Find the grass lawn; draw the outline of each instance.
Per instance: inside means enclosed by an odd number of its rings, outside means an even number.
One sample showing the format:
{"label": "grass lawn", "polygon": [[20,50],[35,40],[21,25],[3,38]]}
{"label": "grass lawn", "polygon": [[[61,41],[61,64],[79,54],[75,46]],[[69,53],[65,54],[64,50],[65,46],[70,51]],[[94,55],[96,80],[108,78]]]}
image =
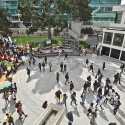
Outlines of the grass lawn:
{"label": "grass lawn", "polygon": [[23,36],[19,37],[21,36],[12,36],[12,42],[15,38],[16,39],[16,43],[19,45],[21,45],[21,41],[22,41],[22,45],[27,44],[25,43],[30,43],[30,44],[37,41],[41,41],[39,40],[43,41],[48,39],[47,36],[43,37],[42,35],[41,37],[39,36],[34,37],[36,36],[28,36],[30,37]]}
{"label": "grass lawn", "polygon": [[[5,65],[9,67],[13,66],[13,63],[7,61],[3,63],[5,64]],[[1,61],[0,64],[1,66]]]}

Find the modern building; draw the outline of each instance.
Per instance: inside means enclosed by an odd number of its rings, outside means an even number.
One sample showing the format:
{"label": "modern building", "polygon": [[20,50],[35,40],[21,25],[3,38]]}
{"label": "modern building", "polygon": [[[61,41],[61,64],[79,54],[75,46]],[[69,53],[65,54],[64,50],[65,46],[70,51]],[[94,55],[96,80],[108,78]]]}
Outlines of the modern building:
{"label": "modern building", "polygon": [[92,18],[91,22],[94,23],[92,24],[100,27],[105,27],[109,26],[110,22],[115,22],[116,14],[116,13],[112,11],[113,6],[119,5],[121,4],[121,0],[92,0],[90,4],[88,5],[91,6],[93,8],[95,8],[93,12],[92,13]]}
{"label": "modern building", "polygon": [[117,15],[117,19],[116,17],[115,23],[110,23],[110,24],[109,28],[104,29],[103,33],[102,46],[102,51],[104,55],[115,58],[120,60],[124,60],[125,62],[125,5],[120,5],[118,6],[114,6],[113,9],[113,13],[114,11]]}
{"label": "modern building", "polygon": [[19,28],[17,29],[22,28],[23,29],[24,28],[25,29],[24,25],[22,24],[22,20],[21,22],[19,16],[20,18],[20,14],[18,12],[18,7],[17,7],[19,0],[0,0],[0,7],[7,8],[8,9],[8,13],[12,16],[10,16],[10,21],[11,21],[13,25],[12,24],[12,29],[15,28]]}

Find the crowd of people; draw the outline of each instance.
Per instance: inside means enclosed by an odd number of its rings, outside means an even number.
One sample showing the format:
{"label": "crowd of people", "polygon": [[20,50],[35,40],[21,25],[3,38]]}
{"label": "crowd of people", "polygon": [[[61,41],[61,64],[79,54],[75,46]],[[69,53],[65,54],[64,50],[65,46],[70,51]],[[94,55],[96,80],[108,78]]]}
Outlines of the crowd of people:
{"label": "crowd of people", "polygon": [[[64,85],[69,84],[69,86],[70,98],[67,97],[69,96],[65,93],[62,93],[61,90],[56,91],[55,94],[55,98],[57,99],[57,103],[62,105],[64,104],[66,108],[67,106],[67,99],[72,99],[71,100],[70,104],[73,105],[73,102],[75,105],[77,109],[77,107],[78,103],[80,103],[81,106],[86,105],[86,98],[89,98],[88,94],[91,93],[95,94],[96,98],[95,102],[91,102],[86,114],[89,118],[90,116],[90,123],[94,125],[95,121],[99,107],[100,105],[101,110],[105,110],[103,108],[103,103],[107,104],[107,103],[114,106],[113,113],[115,116],[121,104],[120,97],[119,93],[113,88],[113,84],[117,84],[118,81],[120,85],[121,84],[120,79],[121,79],[122,71],[125,65],[123,61],[120,67],[121,71],[120,73],[114,74],[114,81],[112,84],[110,78],[106,78],[105,81],[105,85],[102,84],[103,72],[105,70],[106,64],[107,63],[103,62],[102,67],[99,68],[97,72],[97,73],[94,73],[94,62],[90,64],[89,59],[86,59],[85,66],[88,70],[88,72],[92,71],[92,73],[96,75],[95,76],[93,80],[91,76],[92,75],[88,75],[85,82],[83,86],[83,91],[80,96],[82,101],[78,102],[77,102],[76,98],[78,98],[77,95],[77,94],[74,89],[75,85],[74,87],[73,81],[70,81],[69,78],[69,74],[67,70],[67,65],[62,62],[61,61],[60,67],[60,71],[63,72],[65,80],[65,81]],[[25,114],[22,109],[22,105],[21,101],[18,101],[17,103],[16,94],[17,90],[16,83],[13,83],[11,80],[11,86],[9,90],[9,92],[4,92],[3,98],[3,100],[4,98],[7,105],[9,103],[8,96],[12,96],[15,106],[16,109],[17,107],[17,112],[19,115],[19,119],[22,119],[22,115],[26,116],[25,117],[29,116]],[[17,61],[21,60],[21,56],[25,55],[23,50],[19,51],[18,46],[16,49],[11,46],[11,49],[8,45],[8,42],[6,41],[5,40],[1,46],[5,45],[4,46],[4,50],[3,47],[0,51],[0,55],[5,56],[10,56],[14,58],[15,59],[14,63],[18,63]],[[30,78],[30,68],[29,68],[32,64],[35,65],[36,59],[32,56],[30,56],[28,61],[29,63],[29,67],[26,68],[27,74]],[[45,55],[44,60],[41,64],[41,62],[38,63],[38,67],[41,73],[41,71],[42,67],[44,73],[46,69],[45,68],[47,64],[47,58]],[[15,125],[12,115],[7,113],[6,116],[6,121],[5,123],[4,121],[4,125],[7,123]],[[69,112],[68,112],[66,116],[68,119],[69,120],[68,125],[72,125],[73,121],[73,112],[71,111]],[[60,73],[56,72],[56,80],[58,84],[59,82]],[[45,101],[42,106],[45,110],[46,109],[48,105],[47,103],[49,102]],[[1,66],[4,70],[8,72],[6,67],[3,62],[1,65]],[[48,63],[50,71],[51,72],[52,70],[52,62],[50,62]],[[12,71],[16,73],[16,70],[18,69],[12,67],[11,70]],[[64,60],[68,59],[67,54],[66,53]],[[110,125],[114,125],[117,123],[110,123]],[[5,50],[10,51],[9,55]],[[16,44],[17,43],[13,43],[14,47]],[[101,70],[102,68],[102,72]]]}
{"label": "crowd of people", "polygon": [[[23,62],[22,56],[25,56],[27,52],[26,49],[18,47],[17,43],[16,45],[16,40],[12,41],[8,38],[2,38],[4,39],[0,39],[0,62],[1,60],[0,69],[0,78],[1,76],[6,74],[6,78],[7,78],[11,75],[16,73],[17,69],[20,64],[23,64],[24,60]],[[5,62],[11,62],[13,66],[11,66],[11,69],[7,69],[9,68],[5,65]]]}

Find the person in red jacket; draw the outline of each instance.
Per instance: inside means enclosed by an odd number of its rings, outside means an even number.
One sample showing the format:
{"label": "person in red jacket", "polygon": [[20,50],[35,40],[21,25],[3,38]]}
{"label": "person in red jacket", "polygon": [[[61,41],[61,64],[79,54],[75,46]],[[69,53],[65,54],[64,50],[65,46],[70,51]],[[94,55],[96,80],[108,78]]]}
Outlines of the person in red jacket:
{"label": "person in red jacket", "polygon": [[46,109],[48,104],[47,105],[47,101],[44,102],[42,107],[45,109]]}

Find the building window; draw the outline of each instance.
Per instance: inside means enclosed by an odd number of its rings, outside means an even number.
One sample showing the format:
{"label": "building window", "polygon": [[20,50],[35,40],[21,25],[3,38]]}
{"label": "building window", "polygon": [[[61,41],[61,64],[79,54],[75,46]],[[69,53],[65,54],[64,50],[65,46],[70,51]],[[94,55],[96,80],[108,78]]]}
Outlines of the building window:
{"label": "building window", "polygon": [[108,47],[104,47],[103,45],[102,50],[102,54],[108,56],[109,56],[110,48]]}
{"label": "building window", "polygon": [[121,47],[123,42],[124,34],[121,34],[115,33],[113,43],[113,45],[118,46],[120,46]]}
{"label": "building window", "polygon": [[118,13],[116,14],[115,23],[121,23],[122,13]]}
{"label": "building window", "polygon": [[125,61],[125,51],[122,51],[121,57],[120,61],[121,60]]}
{"label": "building window", "polygon": [[112,57],[118,59],[119,59],[120,51],[120,50],[113,49],[112,48],[110,57]]}
{"label": "building window", "polygon": [[104,37],[103,43],[108,44],[112,45],[111,44],[113,35],[113,33],[105,32]]}

